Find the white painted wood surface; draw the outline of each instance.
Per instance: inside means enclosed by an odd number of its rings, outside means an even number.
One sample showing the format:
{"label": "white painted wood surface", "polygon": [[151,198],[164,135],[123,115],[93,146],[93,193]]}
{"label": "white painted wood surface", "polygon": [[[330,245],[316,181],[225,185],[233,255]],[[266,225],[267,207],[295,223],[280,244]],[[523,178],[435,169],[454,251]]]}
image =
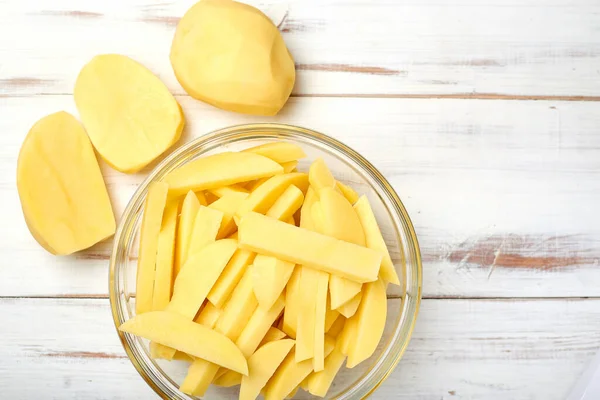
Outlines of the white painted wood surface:
{"label": "white painted wood surface", "polygon": [[[246,0],[265,10],[280,3],[289,10],[280,27],[298,65],[297,94],[431,94],[553,96],[599,96],[598,66],[600,62],[600,44],[597,39],[597,28],[600,22],[600,4],[592,0],[471,0],[458,2],[442,0],[379,1],[363,0],[342,1],[332,0]],[[148,66],[163,79],[175,93],[183,93],[171,70],[168,57],[172,37],[178,19],[195,0],[165,1],[137,0],[107,1],[55,0],[51,2],[12,0],[3,0],[0,25],[7,34],[0,36],[0,58],[2,62],[1,93],[71,93],[75,78],[82,65],[99,52],[116,52],[128,55]]]}
{"label": "white painted wood surface", "polygon": [[[373,397],[380,399],[507,399],[562,400],[600,344],[600,78],[600,2],[589,0],[374,1],[360,0],[248,0],[264,10],[285,10],[281,29],[298,66],[298,84],[286,108],[275,118],[250,117],[220,111],[187,97],[175,79],[167,57],[176,21],[194,0],[30,1],[0,0],[0,317],[0,392],[7,398],[145,399],[154,397],[125,356],[113,327],[107,296],[109,241],[71,257],[48,256],[30,236],[22,218],[15,184],[16,160],[21,143],[30,126],[41,116],[62,109],[76,113],[70,92],[80,67],[95,54],[111,51],[126,54],[149,66],[177,95],[189,122],[180,144],[215,129],[239,123],[272,121],[305,126],[336,137],[362,153],[384,173],[403,199],[418,233],[424,262],[424,301],[414,337],[398,368]],[[124,175],[102,166],[117,215],[145,175]]]}
{"label": "white painted wood surface", "polygon": [[[430,299],[424,301],[415,333],[405,356],[395,371],[374,395],[374,399],[439,400],[479,399],[502,400],[562,400],[600,344],[600,300],[462,300]],[[4,318],[0,328],[0,351],[2,355],[0,388],[5,398],[20,399],[43,398],[112,399],[148,399],[154,396],[127,359],[115,332],[107,299],[2,299],[0,303],[0,314]]]}

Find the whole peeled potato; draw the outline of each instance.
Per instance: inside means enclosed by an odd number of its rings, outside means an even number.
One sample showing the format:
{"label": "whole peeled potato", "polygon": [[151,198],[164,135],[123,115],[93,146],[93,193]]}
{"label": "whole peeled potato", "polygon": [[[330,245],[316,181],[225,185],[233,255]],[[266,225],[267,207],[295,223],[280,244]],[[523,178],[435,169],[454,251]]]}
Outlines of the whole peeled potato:
{"label": "whole peeled potato", "polygon": [[248,5],[229,0],[202,0],[189,9],[178,24],[171,48],[170,58],[176,77],[185,90],[193,97],[220,108],[247,114],[264,115],[275,115],[283,106],[291,93],[295,80],[295,69],[293,59],[287,48],[279,31],[267,16],[257,9]]}

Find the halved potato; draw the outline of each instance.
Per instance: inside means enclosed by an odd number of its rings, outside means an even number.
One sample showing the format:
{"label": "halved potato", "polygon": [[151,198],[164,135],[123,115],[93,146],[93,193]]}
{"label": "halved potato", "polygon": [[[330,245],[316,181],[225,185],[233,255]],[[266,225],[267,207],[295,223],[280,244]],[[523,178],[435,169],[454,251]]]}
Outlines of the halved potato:
{"label": "halved potato", "polygon": [[136,172],[154,160],[179,139],[184,126],[184,118],[180,106],[164,84],[149,70],[135,61],[125,56],[116,54],[104,54],[95,57],[83,67],[75,83],[74,98],[80,115],[87,132],[95,148],[105,161],[118,170],[124,172]]}
{"label": "halved potato", "polygon": [[27,135],[22,145],[17,162],[17,187],[25,220],[31,233],[38,243],[52,254],[65,255],[84,249],[115,234],[115,220],[106,188],[91,143],[82,126],[73,116],[65,112],[59,112],[47,116],[36,122]]}

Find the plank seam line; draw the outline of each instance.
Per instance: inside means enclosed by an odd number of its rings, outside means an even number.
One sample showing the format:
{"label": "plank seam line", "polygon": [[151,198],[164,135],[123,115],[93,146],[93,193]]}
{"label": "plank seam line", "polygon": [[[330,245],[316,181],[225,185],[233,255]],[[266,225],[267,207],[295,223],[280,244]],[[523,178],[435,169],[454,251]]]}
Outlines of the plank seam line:
{"label": "plank seam line", "polygon": [[[296,98],[352,98],[375,99],[445,99],[468,100],[492,100],[515,101],[553,101],[576,102],[596,102],[600,101],[600,96],[564,95],[519,95],[488,93],[424,94],[377,94],[373,93],[357,94],[313,94],[307,93],[305,94],[293,94],[289,97]],[[43,96],[71,96],[73,93],[0,93],[0,98],[21,98]],[[185,94],[175,93],[174,97],[192,97]]]}

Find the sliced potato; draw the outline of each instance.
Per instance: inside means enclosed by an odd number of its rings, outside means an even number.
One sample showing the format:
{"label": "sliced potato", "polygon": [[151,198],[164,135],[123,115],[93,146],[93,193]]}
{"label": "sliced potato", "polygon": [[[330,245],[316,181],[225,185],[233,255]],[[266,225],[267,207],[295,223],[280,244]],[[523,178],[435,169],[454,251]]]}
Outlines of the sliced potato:
{"label": "sliced potato", "polygon": [[366,196],[362,196],[356,203],[354,207],[360,220],[362,226],[364,230],[366,238],[366,243],[368,247],[378,251],[383,255],[382,265],[380,271],[380,276],[386,281],[397,285],[401,284],[391,259],[390,255],[369,202]]}
{"label": "sliced potato", "polygon": [[174,274],[174,278],[176,278],[181,268],[186,262],[189,252],[189,246],[197,212],[200,206],[198,199],[195,193],[190,190],[186,195],[182,203],[178,226],[177,229],[177,235],[175,253]]}
{"label": "sliced potato", "polygon": [[283,174],[283,167],[277,163],[265,157],[252,153],[241,153],[225,152],[197,159],[186,164],[170,173],[165,179],[169,186],[169,191],[172,196],[182,195],[190,190],[196,191],[207,190],[276,175]]}
{"label": "sliced potato", "polygon": [[279,220],[289,222],[288,220],[293,217],[294,213],[301,207],[304,201],[304,196],[301,190],[294,185],[289,185],[282,194],[267,211],[266,215]]}
{"label": "sliced potato", "polygon": [[175,282],[172,299],[167,308],[168,311],[175,312],[193,320],[210,290],[233,255],[237,248],[237,242],[232,239],[224,239],[215,242],[205,247],[197,253],[190,257],[180,272]]}
{"label": "sliced potato", "polygon": [[[270,309],[264,309],[260,307],[256,308],[254,312],[235,343],[247,359],[254,353],[274,322],[281,313],[285,304],[284,297],[282,294],[276,301]],[[233,371],[226,371],[214,382],[223,386],[237,384],[241,381],[241,376],[237,373]],[[238,378],[235,377],[237,374]]]}
{"label": "sliced potato", "polygon": [[352,317],[356,312],[362,299],[362,292],[358,292],[352,299],[336,309],[342,315],[347,318]]}
{"label": "sliced potato", "polygon": [[315,316],[314,331],[313,333],[315,338],[314,341],[313,369],[315,371],[321,371],[324,367],[324,345],[325,325],[327,302],[329,275],[321,271],[317,283],[315,297]]}
{"label": "sliced potato", "polygon": [[153,311],[159,311],[164,310],[170,300],[173,281],[173,271],[177,221],[178,207],[178,202],[173,201],[167,204],[163,214],[163,218],[160,231],[158,238],[156,259],[155,276],[153,292]]}
{"label": "sliced potato", "polygon": [[247,376],[242,377],[239,400],[253,400],[259,395],[261,390],[267,383],[294,345],[294,340],[290,339],[283,339],[277,341],[268,343],[255,352],[248,360],[248,368],[249,372]]}
{"label": "sliced potato", "polygon": [[212,288],[207,297],[210,302],[218,308],[222,308],[225,304],[229,297],[240,281],[247,268],[253,261],[256,255],[255,253],[247,250],[238,249],[233,256]]}
{"label": "sliced potato", "polygon": [[71,115],[65,112],[59,112],[47,116],[36,122],[27,135],[19,153],[17,164],[17,188],[25,220],[32,235],[39,244],[50,253],[58,255],[70,254],[89,247],[115,233],[115,220],[106,187],[90,141],[80,123]]}
{"label": "sliced potato", "polygon": [[186,261],[190,259],[192,256],[200,251],[209,244],[214,243],[217,237],[224,215],[221,211],[200,205],[195,217],[192,231],[190,236]]}
{"label": "sliced potato", "polygon": [[198,323],[208,327],[212,329],[216,324],[217,321],[222,313],[222,310],[216,307],[209,302],[207,302],[198,315],[194,321]]}
{"label": "sliced potato", "polygon": [[299,291],[302,268],[301,266],[296,266],[288,282],[286,289],[286,306],[284,310],[284,315],[282,321],[282,329],[286,334],[292,338],[296,338],[298,318],[298,314],[302,304],[302,296],[300,290]]}
{"label": "sliced potato", "polygon": [[339,343],[329,356],[325,359],[324,368],[322,371],[312,373],[308,378],[307,384],[309,393],[321,397],[325,397],[335,377],[345,361],[346,357],[340,350]]}
{"label": "sliced potato", "polygon": [[257,255],[254,261],[253,274],[253,287],[254,293],[259,303],[259,307],[267,310],[271,308],[284,290],[294,270],[294,264],[280,260],[274,257],[261,255]]}
{"label": "sliced potato", "polygon": [[152,311],[134,317],[124,323],[119,327],[119,331],[130,333],[176,349],[191,355],[246,375],[248,374],[247,362],[241,352],[233,342],[224,335],[194,322],[180,314],[164,311]]}
{"label": "sliced potato", "polygon": [[308,176],[303,173],[292,173],[274,176],[266,181],[253,191],[249,195],[237,210],[236,215],[240,219],[245,215],[250,212],[266,213],[269,209],[290,185],[294,185],[303,192],[306,192],[308,185]]}
{"label": "sliced potato", "polygon": [[310,184],[317,192],[324,188],[335,188],[336,184],[335,178],[333,176],[323,159],[319,158],[312,163],[309,172],[309,180]]}
{"label": "sliced potato", "polygon": [[272,142],[242,150],[245,152],[250,152],[267,157],[280,164],[297,161],[306,157],[306,154],[302,148],[294,143],[286,142]]}
{"label": "sliced potato", "polygon": [[212,189],[208,191],[219,198],[229,194],[236,194],[243,193],[248,194],[249,192],[248,190],[239,184],[235,184],[233,185],[220,187]]}
{"label": "sliced potato", "polygon": [[167,199],[168,185],[163,182],[154,182],[149,187],[144,209],[141,228],[137,271],[136,284],[136,314],[141,314],[152,310],[155,274],[155,269],[159,235],[165,206]]}
{"label": "sliced potato", "polygon": [[382,256],[379,252],[298,227],[255,213],[249,212],[242,219],[238,229],[240,247],[260,253],[273,256],[286,261],[309,266],[362,283],[376,280],[378,274]]}
{"label": "sliced potato", "polygon": [[179,139],[184,126],[184,118],[180,107],[165,85],[153,73],[137,62],[123,55],[111,54],[103,54],[95,57],[83,67],[75,83],[74,98],[80,115],[87,132],[94,146],[103,159],[114,168],[122,172],[136,172],[154,160]]}
{"label": "sliced potato", "polygon": [[341,192],[348,201],[353,205],[358,201],[359,197],[358,193],[353,189],[350,187],[339,181],[337,181],[336,184],[337,189]]}
{"label": "sliced potato", "polygon": [[354,333],[348,347],[348,358],[347,367],[352,368],[368,358],[374,353],[383,334],[387,313],[386,284],[380,279],[374,282],[370,282],[366,284],[362,293],[362,300],[356,314],[351,318],[356,320],[354,327]]}
{"label": "sliced potato", "polygon": [[[285,397],[298,387],[303,380],[312,372],[312,360],[306,360],[299,362],[295,362],[295,349],[292,349],[281,364],[275,373],[264,388],[264,394],[265,400],[279,400]],[[325,340],[325,356],[327,357],[333,350],[335,346],[335,341],[326,335]]]}
{"label": "sliced potato", "polygon": [[282,339],[286,337],[286,333],[277,328],[273,326],[268,329],[268,330],[258,347],[260,347],[269,342]]}
{"label": "sliced potato", "polygon": [[237,192],[233,191],[226,194],[214,202],[210,204],[209,208],[221,211],[223,213],[223,217],[217,237],[221,238],[229,236],[237,230],[237,225],[235,224],[234,217],[235,213],[242,203],[248,196],[248,193],[242,192]]}
{"label": "sliced potato", "polygon": [[297,172],[296,170],[298,163],[298,161],[291,161],[289,162],[281,163],[281,165],[283,168],[285,173]]}
{"label": "sliced potato", "polygon": [[253,292],[252,277],[252,266],[249,266],[225,306],[222,314],[215,327],[216,330],[223,333],[232,340],[236,341],[243,330],[245,325],[252,315],[258,304]]}

